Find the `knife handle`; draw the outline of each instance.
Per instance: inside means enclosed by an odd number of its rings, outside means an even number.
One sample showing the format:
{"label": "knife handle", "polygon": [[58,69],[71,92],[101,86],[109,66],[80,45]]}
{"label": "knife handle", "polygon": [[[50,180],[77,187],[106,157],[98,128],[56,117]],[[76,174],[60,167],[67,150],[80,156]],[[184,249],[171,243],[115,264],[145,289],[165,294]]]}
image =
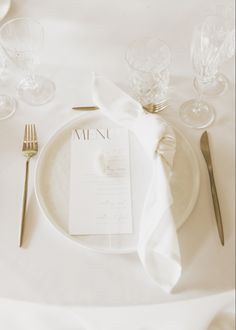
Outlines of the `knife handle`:
{"label": "knife handle", "polygon": [[212,167],[208,168],[211,190],[213,202],[214,210],[216,218],[217,226],[221,243],[224,247],[224,234],[222,220],[219,203],[215,182],[214,178],[213,171]]}
{"label": "knife handle", "polygon": [[88,111],[98,110],[100,108],[96,106],[75,106],[77,107],[72,107],[73,110],[77,110]]}

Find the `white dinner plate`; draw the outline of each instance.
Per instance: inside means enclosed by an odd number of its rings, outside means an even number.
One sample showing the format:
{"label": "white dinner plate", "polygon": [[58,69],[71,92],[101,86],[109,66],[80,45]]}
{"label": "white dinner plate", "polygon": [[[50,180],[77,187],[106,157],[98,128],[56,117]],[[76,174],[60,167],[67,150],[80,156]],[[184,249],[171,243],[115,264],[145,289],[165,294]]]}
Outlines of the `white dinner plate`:
{"label": "white dinner plate", "polygon": [[11,2],[11,0],[0,0],[0,21],[6,16],[10,8]]}
{"label": "white dinner plate", "polygon": [[[98,111],[90,113],[83,113],[57,130],[49,140],[42,150],[38,159],[35,177],[35,189],[38,202],[43,213],[53,226],[58,229],[61,233],[81,246],[95,250],[104,253],[129,253],[135,251],[137,246],[139,222],[146,193],[151,176],[151,164],[144,156],[144,152],[142,148],[134,135],[130,132],[130,152],[131,174],[132,207],[133,211],[133,225],[134,229],[132,234],[106,235],[83,235],[73,236],[69,234],[68,229],[69,181],[70,159],[70,147],[71,133],[73,128],[77,128],[112,127],[117,126]],[[172,209],[178,229],[184,223],[189,216],[193,208],[197,198],[199,189],[200,177],[199,169],[197,160],[191,146],[184,136],[179,131],[175,129],[177,141],[177,148],[174,162],[173,173],[171,179],[171,185],[174,201]]]}

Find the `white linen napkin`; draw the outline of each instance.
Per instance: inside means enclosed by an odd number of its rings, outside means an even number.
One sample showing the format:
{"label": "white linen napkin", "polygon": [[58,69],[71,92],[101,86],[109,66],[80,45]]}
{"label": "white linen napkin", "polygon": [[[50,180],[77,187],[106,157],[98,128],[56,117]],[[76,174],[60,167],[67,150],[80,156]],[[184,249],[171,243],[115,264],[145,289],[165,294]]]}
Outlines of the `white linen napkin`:
{"label": "white linen napkin", "polygon": [[141,219],[139,233],[139,239],[137,249],[140,259],[146,271],[157,284],[166,291],[170,292],[177,282],[181,274],[181,262],[176,225],[171,212],[171,206],[173,202],[169,183],[174,157],[176,145],[175,135],[171,127],[158,115],[148,114],[144,113],[140,104],[103,76],[94,75],[93,84],[93,96],[94,102],[101,110],[103,114],[118,124],[128,129],[135,134],[146,152],[146,156],[152,160],[153,168],[153,173],[148,192],[146,198]]}

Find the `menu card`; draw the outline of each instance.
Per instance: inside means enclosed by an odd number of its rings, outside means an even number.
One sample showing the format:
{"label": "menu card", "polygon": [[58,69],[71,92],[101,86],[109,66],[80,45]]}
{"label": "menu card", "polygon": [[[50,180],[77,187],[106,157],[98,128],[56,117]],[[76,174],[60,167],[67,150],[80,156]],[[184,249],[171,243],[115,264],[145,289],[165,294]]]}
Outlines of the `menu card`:
{"label": "menu card", "polygon": [[69,233],[72,235],[82,235],[117,234],[132,233],[131,191],[130,182],[129,134],[127,130],[122,128],[88,128],[84,129],[76,129],[72,130],[71,151],[70,201],[69,222]]}

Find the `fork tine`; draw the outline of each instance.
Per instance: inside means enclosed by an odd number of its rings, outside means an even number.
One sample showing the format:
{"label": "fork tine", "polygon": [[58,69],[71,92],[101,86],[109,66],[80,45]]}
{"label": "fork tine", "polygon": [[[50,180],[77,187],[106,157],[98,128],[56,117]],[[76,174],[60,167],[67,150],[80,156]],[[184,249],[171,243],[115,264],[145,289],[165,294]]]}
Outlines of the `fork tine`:
{"label": "fork tine", "polygon": [[23,149],[26,148],[27,134],[27,125],[25,125],[24,134],[23,145]]}
{"label": "fork tine", "polygon": [[27,123],[25,126],[25,138],[24,142],[25,144],[25,148],[28,149],[29,147],[29,126]]}
{"label": "fork tine", "polygon": [[31,141],[30,128],[30,124],[27,125],[28,128],[27,133],[28,133],[27,136],[27,149],[30,149],[31,148],[30,139]]}
{"label": "fork tine", "polygon": [[28,124],[28,134],[27,138],[28,138],[27,142],[27,146],[28,148],[26,149],[31,149],[31,126],[32,125]]}
{"label": "fork tine", "polygon": [[34,149],[37,150],[38,148],[38,144],[37,139],[36,128],[34,124],[33,127],[33,135]]}
{"label": "fork tine", "polygon": [[157,111],[161,109],[165,108],[169,105],[168,104],[164,104],[164,105],[156,107],[153,108],[154,111]]}
{"label": "fork tine", "polygon": [[155,108],[156,108],[164,106],[167,104],[167,100],[163,101],[159,102],[161,103],[153,104],[154,109]]}
{"label": "fork tine", "polygon": [[37,141],[37,137],[35,123],[33,126],[33,136],[36,143]]}
{"label": "fork tine", "polygon": [[24,134],[24,143],[26,141],[27,137],[27,125],[25,125]]}
{"label": "fork tine", "polygon": [[30,125],[30,136],[31,148],[34,149],[34,145],[33,132],[33,125]]}

